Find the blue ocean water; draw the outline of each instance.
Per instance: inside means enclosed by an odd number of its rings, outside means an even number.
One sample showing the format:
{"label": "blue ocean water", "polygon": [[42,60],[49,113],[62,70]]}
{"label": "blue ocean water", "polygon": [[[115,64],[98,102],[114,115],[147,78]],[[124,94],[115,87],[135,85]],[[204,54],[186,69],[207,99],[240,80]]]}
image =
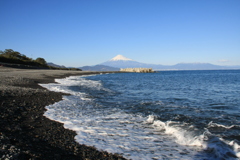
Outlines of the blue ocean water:
{"label": "blue ocean water", "polygon": [[65,96],[62,101],[46,107],[47,111],[44,115],[51,119],[64,123],[64,127],[71,129],[77,132],[76,141],[82,144],[93,146],[101,150],[120,154],[129,159],[219,159],[240,159],[240,70],[216,70],[214,71],[164,71],[157,73],[128,73],[106,74],[86,76],[76,76],[63,79],[56,79],[57,84],[40,84],[50,90],[72,94],[69,96]]}

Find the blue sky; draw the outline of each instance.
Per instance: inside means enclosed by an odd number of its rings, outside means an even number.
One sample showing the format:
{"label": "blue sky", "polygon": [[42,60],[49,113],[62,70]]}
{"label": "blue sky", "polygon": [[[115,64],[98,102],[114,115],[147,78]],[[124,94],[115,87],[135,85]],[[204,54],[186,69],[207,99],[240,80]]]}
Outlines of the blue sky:
{"label": "blue sky", "polygon": [[0,0],[0,50],[12,49],[33,58],[42,57],[47,61],[66,66],[80,67],[86,65],[95,65],[106,61],[120,54],[140,62],[155,64],[172,65],[179,63],[209,63],[221,65],[240,65],[240,0],[20,0]]}

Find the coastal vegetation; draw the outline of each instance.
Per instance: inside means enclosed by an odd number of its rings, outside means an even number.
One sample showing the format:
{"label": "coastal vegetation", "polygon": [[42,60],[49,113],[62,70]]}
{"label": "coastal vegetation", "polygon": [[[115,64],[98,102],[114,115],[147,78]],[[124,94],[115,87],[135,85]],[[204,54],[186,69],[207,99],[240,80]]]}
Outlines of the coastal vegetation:
{"label": "coastal vegetation", "polygon": [[27,67],[31,67],[47,69],[53,69],[70,70],[80,70],[82,69],[74,68],[63,68],[55,67],[47,65],[47,63],[45,59],[40,57],[36,58],[35,60],[26,56],[27,55],[22,54],[19,52],[12,49],[6,49],[3,51],[0,50],[0,63],[4,63],[11,64],[10,66],[15,66],[12,64],[14,64],[21,67],[20,68],[24,66],[25,68]]}

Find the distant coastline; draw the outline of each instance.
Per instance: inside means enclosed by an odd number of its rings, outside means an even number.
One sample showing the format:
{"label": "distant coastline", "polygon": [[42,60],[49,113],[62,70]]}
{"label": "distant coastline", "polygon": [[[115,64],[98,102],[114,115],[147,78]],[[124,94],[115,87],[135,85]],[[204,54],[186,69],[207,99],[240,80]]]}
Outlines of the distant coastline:
{"label": "distant coastline", "polygon": [[152,73],[155,71],[151,68],[121,68],[120,71],[125,72],[130,72],[145,73]]}

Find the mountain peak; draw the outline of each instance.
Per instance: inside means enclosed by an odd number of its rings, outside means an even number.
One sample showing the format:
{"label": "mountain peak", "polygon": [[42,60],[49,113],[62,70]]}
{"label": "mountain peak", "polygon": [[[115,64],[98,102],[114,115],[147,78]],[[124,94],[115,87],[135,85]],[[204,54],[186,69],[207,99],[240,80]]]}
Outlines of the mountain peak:
{"label": "mountain peak", "polygon": [[121,60],[128,61],[133,61],[133,60],[125,57],[121,55],[118,55],[116,56],[109,61],[117,61]]}

